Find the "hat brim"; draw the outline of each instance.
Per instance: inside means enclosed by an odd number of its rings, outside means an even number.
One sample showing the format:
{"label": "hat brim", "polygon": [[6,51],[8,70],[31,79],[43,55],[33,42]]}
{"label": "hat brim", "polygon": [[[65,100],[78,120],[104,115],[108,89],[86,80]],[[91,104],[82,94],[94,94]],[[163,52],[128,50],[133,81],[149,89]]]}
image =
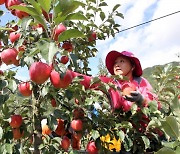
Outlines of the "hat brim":
{"label": "hat brim", "polygon": [[133,75],[139,77],[137,76],[141,76],[143,71],[142,70],[142,69],[139,59],[133,56],[128,55],[121,53],[123,52],[114,51],[115,50],[111,51],[107,54],[105,62],[106,62],[106,66],[111,75],[114,75],[114,71],[113,69],[114,63],[117,57],[121,56],[125,56],[129,58],[130,59],[134,62],[135,68],[133,71]]}

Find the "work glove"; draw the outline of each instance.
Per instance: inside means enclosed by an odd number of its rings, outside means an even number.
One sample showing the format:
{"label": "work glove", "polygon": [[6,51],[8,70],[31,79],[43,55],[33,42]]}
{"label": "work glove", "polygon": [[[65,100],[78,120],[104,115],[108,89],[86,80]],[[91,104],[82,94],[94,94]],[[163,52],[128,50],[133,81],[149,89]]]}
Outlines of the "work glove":
{"label": "work glove", "polygon": [[144,100],[143,96],[137,91],[131,91],[130,95],[125,95],[125,99],[132,102],[136,102],[138,106],[139,105],[142,105],[142,103]]}

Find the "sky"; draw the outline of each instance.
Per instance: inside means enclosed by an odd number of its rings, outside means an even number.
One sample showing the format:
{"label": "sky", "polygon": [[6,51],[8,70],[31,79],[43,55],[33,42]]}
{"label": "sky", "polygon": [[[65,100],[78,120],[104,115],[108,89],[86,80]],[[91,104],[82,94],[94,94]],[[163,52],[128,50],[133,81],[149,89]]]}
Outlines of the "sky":
{"label": "sky", "polygon": [[[90,64],[91,69],[97,62],[97,66],[99,57],[104,61],[106,56],[108,52],[112,50],[123,51],[129,51],[133,52],[135,56],[136,56],[140,59],[141,63],[143,69],[149,67],[156,65],[160,65],[174,61],[178,61],[180,60],[177,55],[180,53],[180,38],[179,40],[180,32],[180,12],[179,13],[163,18],[135,28],[130,29],[126,31],[118,33],[114,38],[110,38],[104,41],[97,41],[97,47],[99,51],[98,55],[94,58],[91,59]],[[174,12],[180,11],[180,6],[180,0],[118,0],[121,5],[118,11],[124,15],[124,19],[120,19],[116,21],[121,25],[120,31],[139,24],[161,17],[170,14]],[[117,2],[117,0],[106,1],[111,5],[110,10]],[[92,74],[97,74],[97,69],[92,69]]]}
{"label": "sky", "polygon": [[[130,51],[134,53],[136,57],[140,58],[141,64],[143,69],[149,67],[156,65],[160,65],[174,61],[180,61],[177,55],[180,53],[180,17],[180,12],[173,15],[151,22],[147,24],[118,33],[114,38],[111,37],[105,40],[96,42],[96,46],[98,50],[98,53],[96,57],[90,59],[89,64],[91,70],[90,74],[95,75],[98,73],[97,67],[99,63],[99,57],[104,61],[106,56],[108,52],[112,50],[123,51]],[[112,10],[113,6],[118,3],[122,5],[117,10],[124,15],[124,19],[118,18],[116,19],[117,23],[121,25],[120,31],[139,24],[161,17],[175,12],[180,11],[180,0],[110,0],[106,0],[109,6],[109,7],[105,9],[106,14],[110,10]],[[18,71],[17,76],[23,80],[28,78],[22,75],[26,70],[26,68]],[[11,19],[3,17],[1,18],[1,22],[7,21]],[[98,18],[97,23],[101,21]]]}

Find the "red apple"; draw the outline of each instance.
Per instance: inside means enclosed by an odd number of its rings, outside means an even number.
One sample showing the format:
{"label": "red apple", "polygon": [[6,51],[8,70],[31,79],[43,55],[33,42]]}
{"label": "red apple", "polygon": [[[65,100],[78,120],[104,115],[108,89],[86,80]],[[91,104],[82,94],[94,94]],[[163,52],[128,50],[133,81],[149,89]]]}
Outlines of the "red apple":
{"label": "red apple", "polygon": [[66,152],[70,146],[70,139],[66,136],[64,136],[61,142],[61,146]]}
{"label": "red apple", "polygon": [[9,36],[10,41],[13,43],[20,38],[21,34],[17,32],[11,32]]}
{"label": "red apple", "polygon": [[66,27],[62,24],[60,24],[55,28],[54,33],[54,40],[57,41],[58,40],[58,36],[63,32],[66,31]]}
{"label": "red apple", "polygon": [[65,64],[69,61],[69,57],[67,56],[62,56],[60,60],[61,63]]}
{"label": "red apple", "polygon": [[[25,17],[29,16],[29,14],[25,12],[19,10],[15,10],[15,16],[16,16],[21,19]],[[26,4],[24,3],[19,4],[22,6],[26,6]]]}
{"label": "red apple", "polygon": [[79,119],[84,117],[84,110],[81,108],[79,107],[73,110],[73,115],[74,119]]}
{"label": "red apple", "polygon": [[5,2],[5,0],[0,0],[0,5],[4,4]]}
{"label": "red apple", "polygon": [[72,77],[70,72],[68,69],[63,78],[60,78],[60,74],[54,70],[53,69],[50,75],[50,79],[52,84],[55,88],[67,88],[72,81]]}
{"label": "red apple", "polygon": [[56,104],[56,100],[55,99],[51,99],[51,103],[52,107],[56,107],[57,105]]}
{"label": "red apple", "polygon": [[68,51],[69,52],[71,52],[73,49],[73,47],[71,43],[69,42],[64,42],[62,46],[62,48]]}
{"label": "red apple", "polygon": [[91,33],[88,38],[89,43],[90,42],[95,41],[97,36],[96,37],[96,32],[91,32]]}
{"label": "red apple", "polygon": [[98,154],[98,150],[96,146],[94,141],[90,141],[87,145],[86,149],[88,153],[89,154]]}
{"label": "red apple", "polygon": [[18,54],[18,51],[14,48],[10,48],[3,50],[1,53],[1,57],[2,63],[3,61],[6,65],[15,64],[17,62],[16,58]]}
{"label": "red apple", "polygon": [[1,77],[4,73],[1,69],[0,71],[0,75]]}
{"label": "red apple", "polygon": [[8,10],[9,10],[11,6],[16,5],[18,5],[22,3],[22,1],[20,0],[5,0],[5,5]]}
{"label": "red apple", "polygon": [[24,96],[29,96],[33,93],[32,92],[31,86],[29,82],[22,82],[24,83],[20,83],[18,87],[19,92]]}
{"label": "red apple", "polygon": [[58,125],[55,131],[56,134],[60,136],[62,136],[66,134],[67,133],[65,129],[64,122],[64,120],[62,119],[57,119]]}
{"label": "red apple", "polygon": [[42,10],[42,13],[47,21],[51,20],[52,18],[52,13],[49,13],[49,14],[44,10]]}
{"label": "red apple", "polygon": [[51,68],[48,64],[41,62],[34,62],[30,67],[29,71],[30,77],[31,80],[37,84],[41,84],[45,82],[49,77],[51,72]]}
{"label": "red apple", "polygon": [[136,90],[136,86],[132,83],[128,82],[129,83],[124,83],[122,86],[122,91],[123,93],[122,94],[123,96],[128,95],[130,95],[131,91],[135,91]]}
{"label": "red apple", "polygon": [[83,128],[83,124],[82,120],[78,119],[74,119],[76,120],[72,120],[71,123],[71,128],[75,131],[81,131]]}
{"label": "red apple", "polygon": [[22,124],[22,120],[23,122],[22,117],[21,115],[12,115],[11,118],[10,122],[10,126],[13,128],[19,128]]}

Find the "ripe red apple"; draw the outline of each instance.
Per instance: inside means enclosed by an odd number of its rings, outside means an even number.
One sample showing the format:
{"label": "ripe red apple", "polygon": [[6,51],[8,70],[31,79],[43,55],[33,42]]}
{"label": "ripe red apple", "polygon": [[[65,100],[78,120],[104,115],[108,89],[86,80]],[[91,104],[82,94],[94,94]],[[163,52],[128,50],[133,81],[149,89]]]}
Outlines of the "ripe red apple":
{"label": "ripe red apple", "polygon": [[54,33],[54,40],[57,41],[58,40],[58,36],[63,32],[66,31],[66,27],[62,24],[60,24],[55,28]]}
{"label": "ripe red apple", "polygon": [[9,10],[11,6],[16,5],[18,5],[22,3],[22,1],[20,0],[6,0],[5,3],[6,8]]}
{"label": "ripe red apple", "polygon": [[42,8],[42,13],[47,21],[52,20],[52,13],[49,13],[49,14],[44,10]]}
{"label": "ripe red apple", "polygon": [[88,153],[89,154],[98,154],[98,150],[96,146],[94,141],[90,141],[87,145],[86,149]]}
{"label": "ripe red apple", "polygon": [[69,42],[64,42],[62,46],[62,48],[68,51],[69,52],[71,52],[73,49],[73,47],[71,43]]}
{"label": "ripe red apple", "polygon": [[65,64],[69,61],[69,57],[67,56],[62,56],[60,60],[61,63]]}
{"label": "ripe red apple", "polygon": [[53,99],[51,99],[51,103],[52,107],[56,107],[57,105],[56,106],[56,101],[53,97]]}
{"label": "ripe red apple", "polygon": [[55,88],[67,88],[72,81],[72,77],[70,72],[68,69],[63,78],[60,78],[60,74],[54,70],[53,69],[50,75],[50,80],[52,84]]}
{"label": "ripe red apple", "polygon": [[0,0],[0,5],[4,4],[5,2],[5,0]]}
{"label": "ripe red apple", "polygon": [[32,92],[31,86],[29,82],[23,82],[19,84],[18,89],[20,93],[24,96],[29,96],[33,93]]}
{"label": "ripe red apple", "polygon": [[41,62],[34,62],[30,67],[29,71],[30,77],[31,80],[37,84],[41,84],[45,82],[49,77],[51,72],[51,68],[48,64]]}
{"label": "ripe red apple", "polygon": [[66,136],[64,136],[61,142],[61,146],[66,152],[70,146],[70,139]]}
{"label": "ripe red apple", "polygon": [[17,61],[16,58],[18,54],[18,51],[14,48],[10,48],[3,50],[1,53],[1,57],[2,63],[3,61],[6,65],[15,64],[16,64]]}
{"label": "ripe red apple", "polygon": [[[25,17],[29,16],[29,14],[23,11],[17,10],[15,10],[15,16],[16,16],[21,19]],[[26,4],[24,3],[19,4],[22,6],[26,6]]]}
{"label": "ripe red apple", "polygon": [[135,91],[136,90],[136,86],[132,83],[127,82],[129,83],[124,83],[122,86],[122,92],[123,96],[128,95],[130,95],[131,91]]}
{"label": "ripe red apple", "polygon": [[95,41],[97,36],[96,33],[97,32],[91,32],[91,33],[88,38],[89,43],[90,42]]}
{"label": "ripe red apple", "polygon": [[22,125],[23,119],[22,121],[22,116],[20,115],[12,115],[11,118],[10,122],[10,126],[13,128],[18,128]]}
{"label": "ripe red apple", "polygon": [[83,124],[82,120],[78,119],[75,119],[71,121],[71,128],[75,131],[81,131],[83,128]]}
{"label": "ripe red apple", "polygon": [[9,36],[10,41],[13,43],[20,38],[21,34],[17,32],[11,32]]}
{"label": "ripe red apple", "polygon": [[73,110],[73,118],[75,119],[79,119],[84,117],[84,110],[81,108],[79,107]]}
{"label": "ripe red apple", "polygon": [[133,102],[127,101],[123,101],[122,103],[123,111],[127,112],[128,111],[130,110],[132,105],[133,105]]}

